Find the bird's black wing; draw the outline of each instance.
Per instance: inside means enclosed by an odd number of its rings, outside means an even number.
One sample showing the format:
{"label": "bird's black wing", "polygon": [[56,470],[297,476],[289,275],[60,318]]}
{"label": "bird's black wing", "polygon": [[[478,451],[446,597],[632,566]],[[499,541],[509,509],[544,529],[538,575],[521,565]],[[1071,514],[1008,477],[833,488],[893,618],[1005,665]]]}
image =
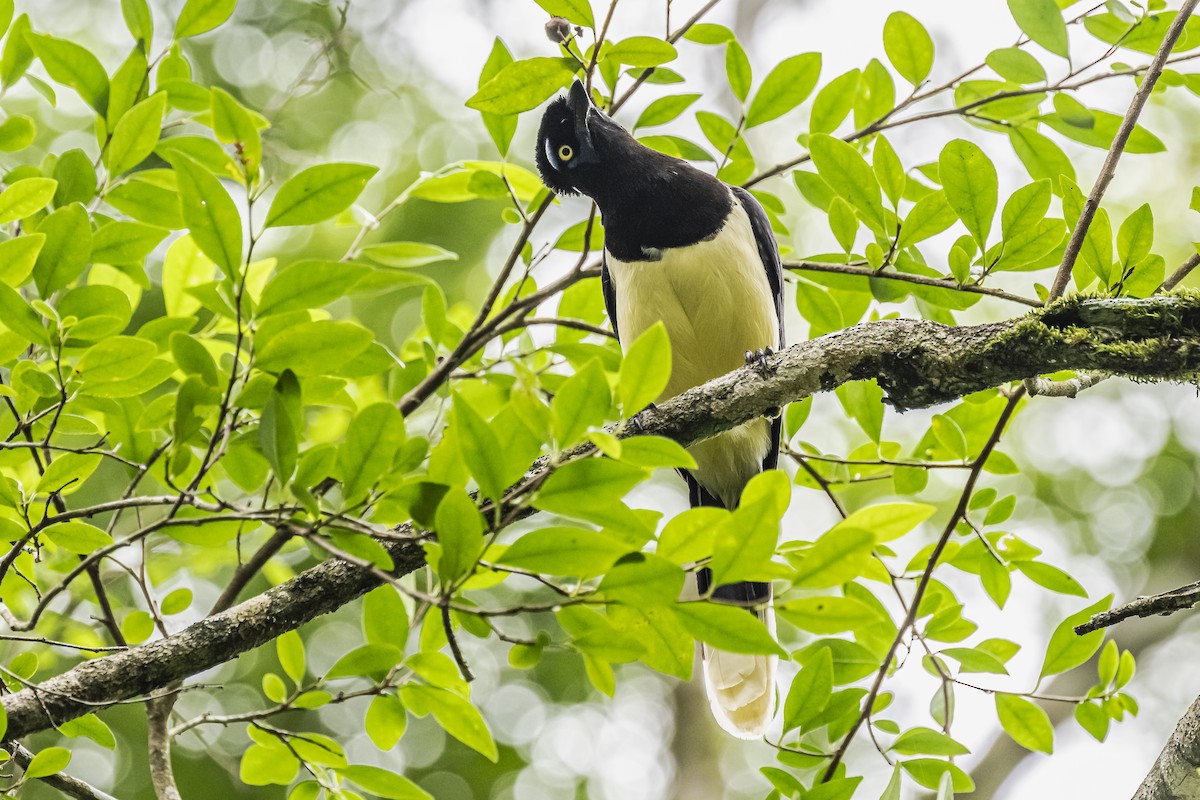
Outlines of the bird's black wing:
{"label": "bird's black wing", "polygon": [[619,334],[616,310],[616,299],[615,288],[607,264],[607,251],[602,255],[601,268],[601,285],[605,307],[613,331],[617,336],[619,342]]}
{"label": "bird's black wing", "polygon": [[[779,328],[778,344],[781,349],[785,344],[783,308],[783,271],[777,244],[771,228],[769,219],[761,205],[746,189],[739,187],[731,187],[733,193],[747,213],[774,300]],[[777,468],[782,427],[780,415],[770,420],[772,445],[763,461],[763,470]]]}
{"label": "bird's black wing", "polygon": [[771,228],[770,222],[763,208],[750,192],[741,187],[731,187],[733,193],[742,205],[748,215],[759,253],[762,260],[775,304],[779,326],[779,347],[784,347],[783,292],[783,271],[777,244]]}

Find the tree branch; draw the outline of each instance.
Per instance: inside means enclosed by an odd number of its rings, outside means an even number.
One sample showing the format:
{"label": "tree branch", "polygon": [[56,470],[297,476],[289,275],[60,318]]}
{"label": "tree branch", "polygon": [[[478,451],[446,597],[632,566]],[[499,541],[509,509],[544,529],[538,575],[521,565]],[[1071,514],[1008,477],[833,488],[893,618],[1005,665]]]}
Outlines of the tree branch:
{"label": "tree branch", "polygon": [[[1142,299],[1069,298],[1010,321],[974,326],[952,327],[921,320],[889,320],[867,323],[793,346],[769,358],[765,376],[755,367],[742,368],[639,414],[638,433],[667,436],[688,445],[760,416],[764,411],[853,380],[877,379],[892,404],[900,409],[928,406],[1012,381],[1065,369],[1097,370],[1138,379],[1192,380],[1200,368],[1200,294],[1186,293]],[[348,603],[379,584],[376,576],[342,560],[331,559],[234,607],[200,621],[171,636],[132,649],[88,661],[44,682],[2,698],[8,717],[7,739],[19,738],[129,698],[143,696],[229,660]],[[407,524],[380,541],[394,559],[394,575],[405,575],[425,564],[421,545],[401,538],[414,532]],[[538,464],[530,478],[535,480],[545,467]]]}
{"label": "tree branch", "polygon": [[1133,800],[1193,800],[1200,795],[1200,697],[1191,706],[1179,722],[1160,755],[1134,796]]}
{"label": "tree branch", "polygon": [[1073,628],[1077,634],[1082,635],[1114,625],[1133,617],[1166,616],[1180,610],[1190,609],[1200,602],[1200,581],[1157,595],[1139,597],[1132,601],[1116,608],[1093,615],[1088,621]]}

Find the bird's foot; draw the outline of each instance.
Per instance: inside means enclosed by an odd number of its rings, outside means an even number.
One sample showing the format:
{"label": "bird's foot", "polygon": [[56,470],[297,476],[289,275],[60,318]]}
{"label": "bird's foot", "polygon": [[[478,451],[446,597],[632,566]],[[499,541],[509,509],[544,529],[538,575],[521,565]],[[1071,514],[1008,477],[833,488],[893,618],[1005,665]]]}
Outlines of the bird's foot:
{"label": "bird's foot", "polygon": [[747,366],[755,366],[760,375],[765,378],[770,371],[767,361],[769,357],[775,354],[774,348],[767,347],[753,351],[746,351],[744,356]]}

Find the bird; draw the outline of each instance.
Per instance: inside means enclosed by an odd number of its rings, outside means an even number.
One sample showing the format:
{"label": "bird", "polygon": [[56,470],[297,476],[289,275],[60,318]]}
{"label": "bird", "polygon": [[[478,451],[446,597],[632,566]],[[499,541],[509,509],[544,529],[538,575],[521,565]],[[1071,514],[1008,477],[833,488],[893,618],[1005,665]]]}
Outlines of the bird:
{"label": "bird", "polygon": [[[731,186],[687,162],[645,146],[597,106],[578,79],[567,92],[547,104],[537,136],[535,158],[543,183],[555,193],[590,197],[599,209],[605,237],[601,274],[602,295],[611,325],[625,352],[637,337],[660,320],[665,326],[671,347],[671,373],[659,402],[752,362],[765,369],[767,355],[784,345],[782,265],[769,220],[760,203],[744,188]],[[736,509],[745,484],[758,473],[777,467],[780,442],[780,422],[778,416],[753,420],[688,448],[697,467],[680,471],[688,486],[690,505]],[[732,654],[701,645],[706,689],[715,718],[722,728],[742,739],[763,737],[774,713],[776,657]],[[744,606],[759,617],[775,635],[770,583],[748,581],[712,587],[712,572],[706,567],[695,572],[698,591],[714,601]]]}

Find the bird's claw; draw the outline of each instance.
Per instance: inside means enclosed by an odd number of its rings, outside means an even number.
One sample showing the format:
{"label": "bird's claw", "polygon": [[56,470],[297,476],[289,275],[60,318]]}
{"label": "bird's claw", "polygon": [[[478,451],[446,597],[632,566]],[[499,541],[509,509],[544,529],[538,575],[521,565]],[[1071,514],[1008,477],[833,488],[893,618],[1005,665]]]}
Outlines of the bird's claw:
{"label": "bird's claw", "polygon": [[746,351],[744,356],[747,366],[755,366],[761,377],[766,377],[769,371],[769,367],[766,360],[776,352],[771,347],[767,347],[753,351]]}

